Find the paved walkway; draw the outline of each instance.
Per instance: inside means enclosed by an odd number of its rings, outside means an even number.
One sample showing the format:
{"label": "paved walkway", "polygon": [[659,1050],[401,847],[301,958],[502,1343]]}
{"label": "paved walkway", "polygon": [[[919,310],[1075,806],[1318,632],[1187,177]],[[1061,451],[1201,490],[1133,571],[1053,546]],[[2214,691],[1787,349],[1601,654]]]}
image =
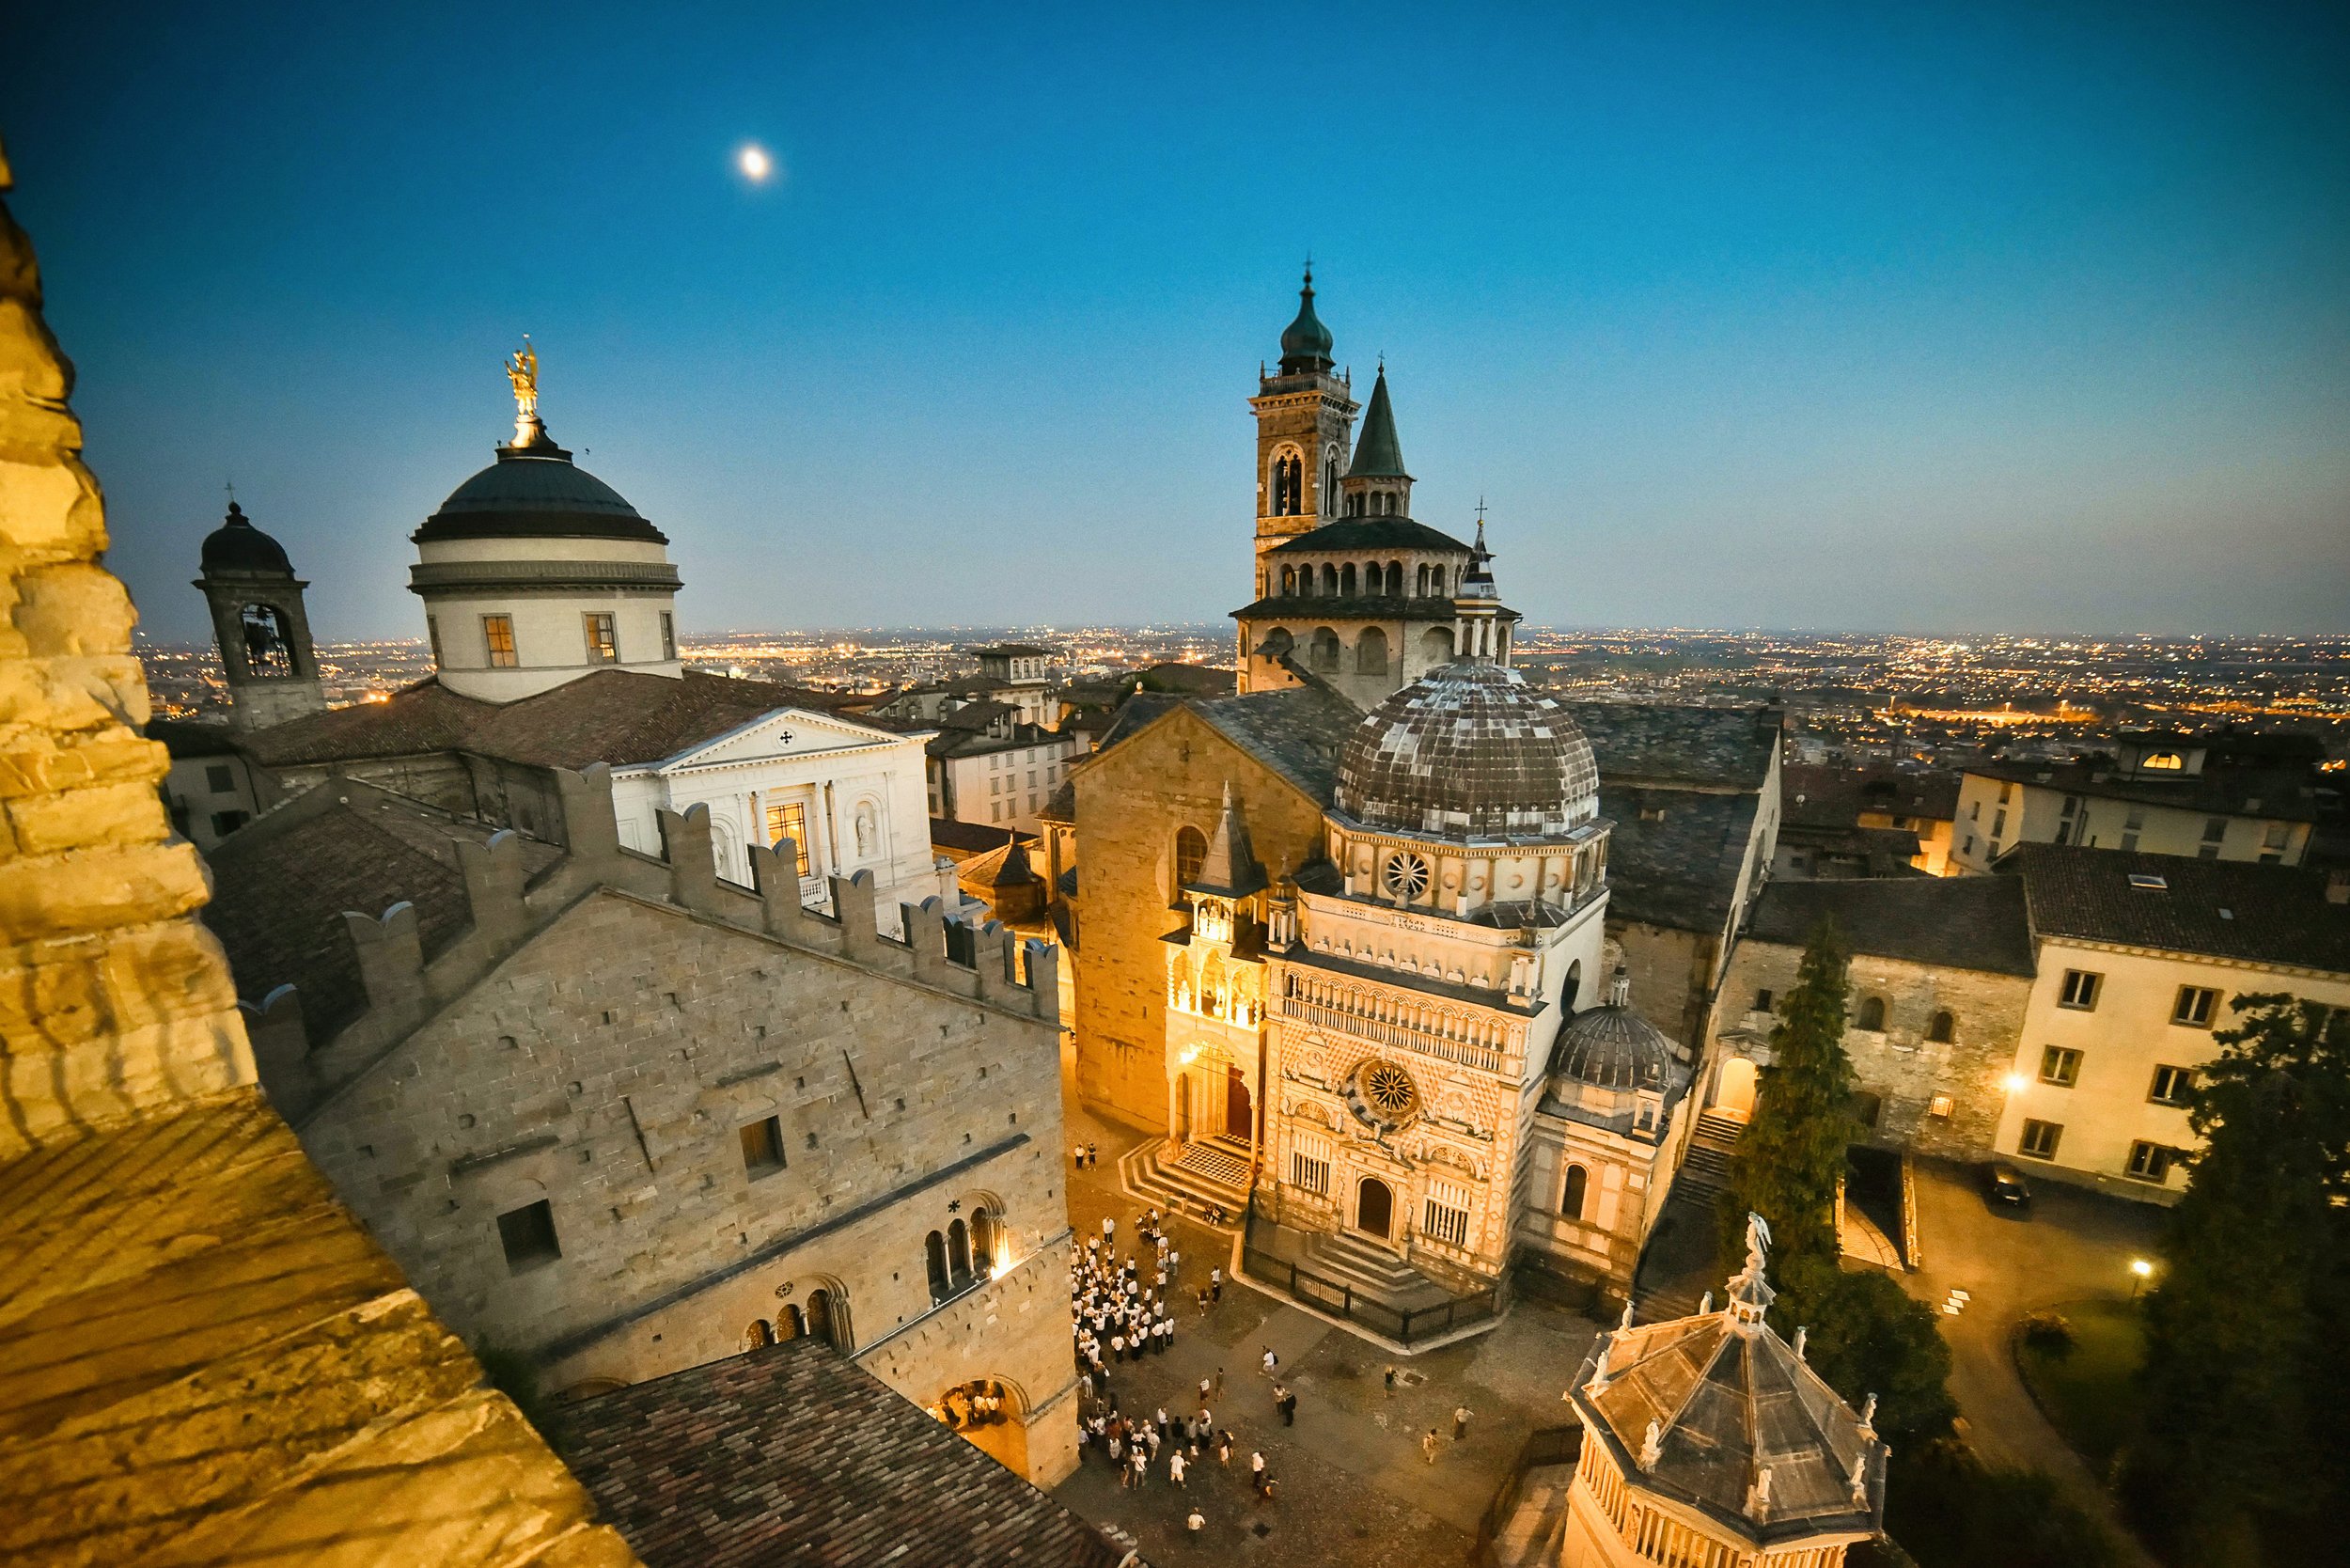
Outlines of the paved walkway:
{"label": "paved walkway", "polygon": [[[1231,1560],[1236,1552],[1288,1568],[1462,1564],[1483,1512],[1531,1429],[1565,1423],[1564,1392],[1599,1326],[1579,1316],[1522,1302],[1494,1333],[1410,1357],[1390,1356],[1340,1329],[1249,1289],[1229,1285],[1210,1315],[1185,1308],[1172,1350],[1112,1371],[1120,1408],[1131,1416],[1165,1405],[1173,1416],[1196,1409],[1198,1379],[1224,1372],[1224,1393],[1211,1403],[1216,1425],[1233,1430],[1241,1445],[1229,1473],[1208,1452],[1183,1490],[1167,1482],[1165,1455],[1143,1489],[1124,1490],[1099,1451],[1056,1490],[1057,1498],[1166,1568]],[[1116,1217],[1122,1245],[1138,1207],[1117,1187],[1114,1162],[1140,1135],[1073,1109],[1067,1144],[1083,1137],[1100,1143],[1101,1168],[1071,1177],[1069,1209],[1079,1237],[1097,1231],[1104,1214]],[[1182,1284],[1195,1289],[1214,1262],[1230,1269],[1230,1241],[1180,1218],[1169,1226],[1183,1255]],[[1280,1357],[1282,1377],[1300,1398],[1295,1427],[1283,1427],[1258,1365],[1268,1345]],[[1247,1487],[1246,1455],[1262,1450],[1278,1485],[1275,1502],[1258,1504]],[[1433,1427],[1441,1436],[1435,1464],[1424,1460],[1419,1437]],[[1465,1440],[1451,1438],[1455,1405],[1473,1411]],[[1196,1537],[1184,1528],[1184,1515],[1196,1502],[1207,1521]],[[1390,1397],[1381,1373],[1391,1361],[1403,1375]]]}
{"label": "paved walkway", "polygon": [[1950,1388],[1961,1407],[1969,1442],[1990,1464],[2045,1469],[2085,1508],[2119,1527],[2118,1513],[2103,1483],[2039,1411],[2015,1367],[2010,1340],[2021,1317],[2038,1308],[2091,1298],[2126,1298],[2131,1293],[2130,1260],[2153,1255],[2164,1215],[2161,1209],[2042,1181],[2033,1182],[2035,1204],[2028,1219],[1990,1209],[1975,1168],[1921,1159],[1917,1166],[1917,1192],[1923,1269],[1899,1278],[1912,1295],[1941,1308],[1956,1288],[1971,1295],[1958,1313],[1938,1320],[1954,1356]]}

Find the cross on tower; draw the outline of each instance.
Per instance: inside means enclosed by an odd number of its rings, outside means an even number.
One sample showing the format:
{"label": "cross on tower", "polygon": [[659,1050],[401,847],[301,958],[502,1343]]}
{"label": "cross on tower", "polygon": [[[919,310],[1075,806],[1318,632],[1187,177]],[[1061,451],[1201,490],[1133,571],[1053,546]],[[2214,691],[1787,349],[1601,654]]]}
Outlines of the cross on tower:
{"label": "cross on tower", "polygon": [[1487,507],[1483,497],[1480,493],[1480,501],[1475,509],[1480,527],[1484,522]]}

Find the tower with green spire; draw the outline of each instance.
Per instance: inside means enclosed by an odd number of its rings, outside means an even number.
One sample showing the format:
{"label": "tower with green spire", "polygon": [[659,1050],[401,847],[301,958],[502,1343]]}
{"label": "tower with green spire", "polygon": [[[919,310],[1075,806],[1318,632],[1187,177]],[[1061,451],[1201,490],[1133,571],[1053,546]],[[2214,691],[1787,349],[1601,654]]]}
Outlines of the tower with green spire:
{"label": "tower with green spire", "polygon": [[1260,595],[1264,591],[1262,563],[1268,550],[1337,516],[1339,478],[1344,468],[1357,403],[1352,400],[1350,381],[1335,370],[1333,335],[1316,315],[1310,262],[1306,268],[1297,315],[1281,335],[1277,371],[1261,374],[1260,393],[1250,400],[1258,424],[1256,477],[1256,550]]}

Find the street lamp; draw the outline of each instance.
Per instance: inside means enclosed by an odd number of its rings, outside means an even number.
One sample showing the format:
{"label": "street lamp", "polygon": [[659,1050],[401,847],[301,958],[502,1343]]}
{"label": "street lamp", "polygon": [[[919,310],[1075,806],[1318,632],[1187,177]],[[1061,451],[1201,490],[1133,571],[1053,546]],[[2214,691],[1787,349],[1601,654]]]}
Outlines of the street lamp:
{"label": "street lamp", "polygon": [[2011,1093],[2020,1092],[2027,1086],[2027,1079],[2019,1073],[2011,1073],[2006,1074],[2003,1081],[2005,1089]]}
{"label": "street lamp", "polygon": [[2146,1280],[2151,1278],[2154,1267],[2149,1261],[2142,1258],[2132,1259],[2129,1264],[2129,1270],[2133,1277],[2132,1300],[2136,1298]]}

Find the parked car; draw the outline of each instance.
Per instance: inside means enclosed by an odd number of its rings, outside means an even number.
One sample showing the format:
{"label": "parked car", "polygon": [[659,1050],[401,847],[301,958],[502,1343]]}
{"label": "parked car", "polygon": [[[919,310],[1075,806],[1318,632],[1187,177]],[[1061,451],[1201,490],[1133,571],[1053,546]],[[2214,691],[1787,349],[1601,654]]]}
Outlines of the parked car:
{"label": "parked car", "polygon": [[2002,1162],[1993,1164],[1986,1168],[1986,1199],[1994,1208],[2008,1209],[2019,1214],[2028,1214],[2031,1206],[2031,1193],[2026,1178],[2012,1165]]}

